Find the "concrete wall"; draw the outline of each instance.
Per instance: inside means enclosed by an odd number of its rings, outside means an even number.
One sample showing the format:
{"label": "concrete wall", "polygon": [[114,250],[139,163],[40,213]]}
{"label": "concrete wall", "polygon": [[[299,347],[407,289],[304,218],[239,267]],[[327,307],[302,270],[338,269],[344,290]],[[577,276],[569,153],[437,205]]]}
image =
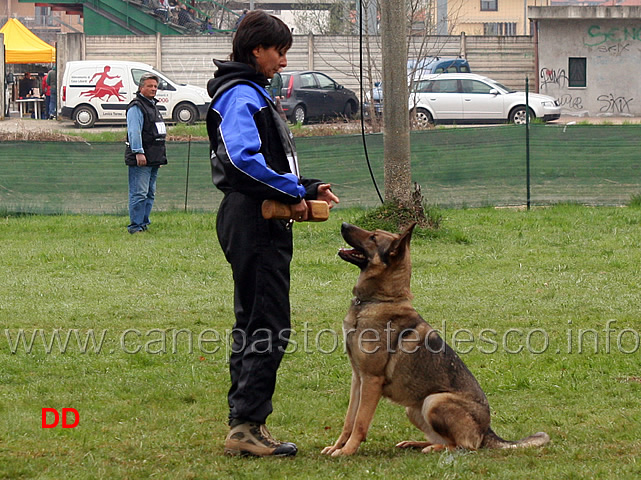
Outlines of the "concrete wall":
{"label": "concrete wall", "polygon": [[58,34],[56,54],[57,91],[56,104],[57,102],[56,111],[60,112],[62,101],[62,80],[64,72],[64,67],[67,61],[80,60],[85,60],[85,46],[84,41],[86,37],[83,33],[65,33],[63,34]]}
{"label": "concrete wall", "polygon": [[[58,50],[64,50],[68,44],[72,50],[59,53],[58,70],[61,76],[64,69],[64,62],[71,60],[87,60],[112,59],[139,61],[150,64],[178,82],[204,87],[215,71],[212,59],[227,59],[231,51],[231,36],[87,36],[76,34],[60,34],[58,40]],[[410,38],[409,57],[434,56],[466,56],[474,72],[487,75],[509,86],[523,90],[527,75],[532,86],[536,78],[534,62],[534,47],[532,37],[472,37],[461,36],[433,36],[426,39]],[[293,45],[288,54],[288,71],[315,69],[326,73],[339,83],[353,90],[360,96],[359,45],[359,36],[319,36],[295,35]],[[364,40],[364,86],[368,88],[370,76],[373,81],[382,80],[380,37],[372,36]],[[74,37],[73,43],[64,39],[69,36]]]}
{"label": "concrete wall", "polygon": [[485,75],[505,85],[521,91],[525,91],[525,79],[528,78],[530,91],[534,91],[536,86],[535,50],[533,37],[525,36],[507,37],[485,36],[468,36],[466,40],[466,57],[474,73]]}
{"label": "concrete wall", "polygon": [[[641,7],[555,7],[548,9],[530,9],[539,26],[538,55],[538,79],[540,92],[558,98],[563,107],[563,113],[580,116],[641,116]],[[586,87],[569,87],[569,57],[585,58],[587,66]]]}

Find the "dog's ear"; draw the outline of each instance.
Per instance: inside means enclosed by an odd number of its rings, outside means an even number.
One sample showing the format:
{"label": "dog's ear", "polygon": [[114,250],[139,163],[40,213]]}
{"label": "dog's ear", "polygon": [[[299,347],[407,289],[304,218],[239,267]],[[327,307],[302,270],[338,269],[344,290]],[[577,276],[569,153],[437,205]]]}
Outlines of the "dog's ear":
{"label": "dog's ear", "polygon": [[400,234],[399,238],[394,241],[390,249],[389,255],[392,257],[400,254],[407,250],[412,237],[412,233],[417,223],[413,222],[406,227],[404,231]]}

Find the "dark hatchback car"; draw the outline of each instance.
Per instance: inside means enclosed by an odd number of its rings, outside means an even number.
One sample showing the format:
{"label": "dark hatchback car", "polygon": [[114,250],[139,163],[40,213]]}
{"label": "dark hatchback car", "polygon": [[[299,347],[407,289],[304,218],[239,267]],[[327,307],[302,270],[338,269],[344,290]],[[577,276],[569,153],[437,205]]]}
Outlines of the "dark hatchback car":
{"label": "dark hatchback car", "polygon": [[301,71],[277,74],[272,80],[270,90],[271,96],[280,96],[281,105],[288,119],[293,123],[305,123],[312,118],[320,120],[335,117],[351,118],[357,111],[359,103],[357,97],[353,91],[343,87],[325,74],[315,71]]}

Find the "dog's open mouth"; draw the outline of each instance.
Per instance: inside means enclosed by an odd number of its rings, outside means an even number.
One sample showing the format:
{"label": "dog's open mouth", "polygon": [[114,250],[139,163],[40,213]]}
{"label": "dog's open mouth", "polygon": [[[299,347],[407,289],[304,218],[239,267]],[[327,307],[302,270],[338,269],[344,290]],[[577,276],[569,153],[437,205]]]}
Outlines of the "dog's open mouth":
{"label": "dog's open mouth", "polygon": [[359,249],[355,248],[340,248],[338,254],[342,259],[358,266],[362,266],[367,264],[367,259],[363,251]]}

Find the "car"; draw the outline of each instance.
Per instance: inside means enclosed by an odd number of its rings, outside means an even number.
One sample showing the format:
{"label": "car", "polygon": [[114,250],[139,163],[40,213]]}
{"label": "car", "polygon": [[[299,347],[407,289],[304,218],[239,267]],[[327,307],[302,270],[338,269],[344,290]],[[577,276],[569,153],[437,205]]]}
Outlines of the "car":
{"label": "car", "polygon": [[408,72],[408,76],[413,74],[413,77],[418,79],[430,74],[443,73],[470,73],[471,71],[470,66],[466,59],[461,57],[437,57],[426,57],[420,60],[412,59],[408,60],[407,64]]}
{"label": "car", "polygon": [[[471,69],[469,64],[465,58],[459,57],[445,57],[432,56],[419,59],[408,59],[407,64],[408,85],[414,79],[419,79],[431,74],[440,73],[470,73]],[[376,115],[381,115],[383,108],[383,99],[382,82],[376,81],[372,90],[373,106]],[[369,102],[365,101],[363,105],[366,118],[369,118],[370,110]]]}
{"label": "car", "polygon": [[294,72],[285,72],[275,75],[269,88],[272,96],[278,96],[283,110],[286,116],[291,122],[304,124],[313,119],[325,119],[333,117],[339,117],[352,118],[358,109],[358,99],[355,93],[339,84],[326,74],[316,71],[296,71]]}
{"label": "car", "polygon": [[[450,73],[429,75],[413,83],[410,90],[409,107],[414,124],[421,129],[435,123],[486,123],[509,122],[521,125],[526,124],[526,92],[517,92],[488,77],[470,73]],[[555,98],[535,93],[528,93],[529,119],[539,118],[544,122],[560,119],[561,107]]]}

